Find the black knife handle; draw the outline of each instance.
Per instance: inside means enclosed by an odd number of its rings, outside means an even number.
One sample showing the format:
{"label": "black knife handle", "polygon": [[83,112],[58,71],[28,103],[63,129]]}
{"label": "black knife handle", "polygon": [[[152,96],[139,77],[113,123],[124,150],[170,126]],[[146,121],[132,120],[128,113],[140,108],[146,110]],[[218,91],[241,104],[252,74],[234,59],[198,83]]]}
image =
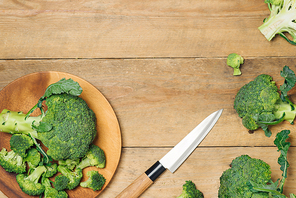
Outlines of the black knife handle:
{"label": "black knife handle", "polygon": [[164,168],[163,165],[158,161],[148,169],[145,173],[153,182],[166,170],[165,166]]}

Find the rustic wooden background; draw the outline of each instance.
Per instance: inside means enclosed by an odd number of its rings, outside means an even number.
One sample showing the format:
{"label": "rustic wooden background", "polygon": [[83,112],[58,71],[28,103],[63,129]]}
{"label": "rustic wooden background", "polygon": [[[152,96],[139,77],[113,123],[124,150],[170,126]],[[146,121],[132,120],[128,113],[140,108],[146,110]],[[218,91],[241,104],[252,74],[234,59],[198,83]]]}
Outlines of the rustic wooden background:
{"label": "rustic wooden background", "polygon": [[[274,180],[281,176],[277,159],[279,155],[273,141],[276,133],[283,129],[290,129],[292,146],[288,153],[290,164],[285,191],[287,195],[292,192],[296,193],[296,159],[292,156],[296,154],[295,126],[286,122],[271,128],[274,136],[267,138],[261,130],[251,134],[244,128],[233,107],[233,100],[240,87],[262,73],[271,74],[278,85],[284,82],[279,73],[285,64],[296,72],[296,47],[289,44],[282,38],[278,36],[269,43],[257,29],[269,12],[264,0],[205,0],[195,1],[159,0],[147,1],[125,0],[102,1],[84,0],[50,0],[46,1],[0,0],[0,90],[19,77],[30,73],[42,71],[58,71],[71,73],[88,81],[104,94],[112,106],[118,118],[122,134],[123,145],[121,159],[114,177],[111,182],[99,197],[107,198],[114,197],[169,150],[210,113],[222,108],[224,109],[222,116],[211,132],[184,164],[173,174],[167,171],[140,197],[155,198],[175,197],[181,194],[183,182],[191,179],[207,198],[216,198],[219,186],[219,178],[224,170],[228,168],[232,159],[243,154],[262,159],[271,165]],[[226,65],[227,55],[234,52],[240,54],[245,58],[241,76],[232,76],[232,69]],[[290,92],[292,100],[296,101],[295,89]]]}

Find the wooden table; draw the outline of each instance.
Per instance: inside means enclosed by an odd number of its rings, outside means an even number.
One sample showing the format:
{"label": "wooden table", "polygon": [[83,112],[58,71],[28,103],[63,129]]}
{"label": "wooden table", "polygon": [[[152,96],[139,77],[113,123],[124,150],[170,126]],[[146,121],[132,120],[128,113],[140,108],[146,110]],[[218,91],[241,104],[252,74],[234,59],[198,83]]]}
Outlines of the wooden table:
{"label": "wooden table", "polygon": [[[281,176],[277,159],[279,155],[273,141],[276,133],[283,129],[290,129],[292,146],[288,153],[290,163],[285,193],[296,193],[296,170],[295,127],[286,122],[271,128],[274,132],[271,138],[265,137],[262,129],[250,135],[243,126],[233,107],[234,98],[239,88],[260,74],[265,73],[273,76],[278,85],[284,83],[279,71],[286,65],[296,72],[296,48],[278,36],[269,43],[257,28],[261,25],[264,18],[268,16],[269,12],[264,0],[225,0],[197,1],[185,0],[181,1],[171,0],[138,1],[132,0],[94,1],[90,0],[36,1],[8,1],[2,0],[0,6],[0,91],[9,83],[26,74],[42,71],[58,71],[71,73],[88,81],[104,94],[114,109],[120,123],[123,145],[121,159],[117,170],[110,184],[99,197],[114,197],[169,150],[210,113],[222,108],[224,112],[215,127],[185,163],[173,174],[167,171],[140,197],[155,198],[175,197],[181,193],[183,182],[191,179],[207,198],[217,198],[220,176],[234,158],[243,154],[262,159],[271,165],[274,180]],[[245,58],[241,76],[232,76],[232,69],[226,65],[227,55],[234,52],[240,54]],[[296,100],[296,92],[294,88],[289,94]]]}

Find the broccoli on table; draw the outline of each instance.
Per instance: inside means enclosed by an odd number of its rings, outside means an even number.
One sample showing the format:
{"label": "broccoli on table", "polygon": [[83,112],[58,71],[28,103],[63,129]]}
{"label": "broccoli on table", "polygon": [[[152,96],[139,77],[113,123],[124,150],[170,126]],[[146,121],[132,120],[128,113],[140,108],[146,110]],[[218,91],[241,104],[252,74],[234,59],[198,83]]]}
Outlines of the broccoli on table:
{"label": "broccoli on table", "polygon": [[55,188],[54,189],[51,185],[51,181],[48,178],[44,177],[43,176],[41,182],[42,184],[45,188],[44,194],[44,198],[68,198],[68,194],[65,191],[61,190],[60,191]]}
{"label": "broccoli on table", "polygon": [[27,151],[27,155],[24,159],[25,163],[26,161],[29,167],[30,168],[34,168],[38,166],[41,160],[41,155],[38,151],[37,149],[33,148],[32,148]]}
{"label": "broccoli on table", "polygon": [[[270,41],[278,34],[284,38],[291,44],[296,45],[296,28],[295,24],[296,16],[296,0],[265,0],[265,4],[266,2],[270,11],[270,15],[264,20],[262,25],[258,28],[263,35],[265,36],[268,41]],[[291,41],[284,33],[287,33],[291,35],[292,39]]]}
{"label": "broccoli on table", "polygon": [[69,178],[63,175],[57,175],[55,178],[55,179],[53,183],[54,188],[58,190],[59,191],[64,190],[66,189],[69,182],[70,181]]}
{"label": "broccoli on table", "polygon": [[8,152],[5,148],[1,148],[3,149],[0,152],[0,164],[7,172],[22,173],[26,172],[26,165],[23,159],[24,158],[17,154],[12,150]]}
{"label": "broccoli on table", "polygon": [[275,125],[285,120],[289,121],[292,124],[295,118],[296,113],[295,106],[288,98],[288,91],[294,87],[296,81],[296,77],[294,72],[286,65],[281,72],[281,76],[285,78],[285,83],[278,89],[274,82],[271,76],[265,74],[261,74],[252,81],[244,85],[238,92],[235,98],[234,103],[234,107],[239,116],[242,120],[243,125],[248,129],[253,131],[261,127],[265,132],[266,136],[271,136],[271,133],[268,127],[270,125]]}
{"label": "broccoli on table", "polygon": [[39,166],[35,168],[34,169],[28,177],[27,174],[19,174],[16,176],[16,180],[20,187],[23,192],[31,196],[40,195],[44,192],[45,188],[39,181],[43,173],[47,171],[46,170],[45,166]]}
{"label": "broccoli on table", "polygon": [[188,182],[187,180],[183,186],[183,190],[181,195],[176,198],[204,198],[204,196],[202,192],[198,190],[193,182],[189,180]]}
{"label": "broccoli on table", "polygon": [[[93,111],[88,106],[86,102],[82,98],[78,97],[81,94],[82,90],[78,83],[73,81],[72,79],[63,79],[48,86],[44,94],[33,108],[26,114],[19,112],[10,111],[5,108],[0,115],[0,131],[15,134],[25,134],[30,136],[34,143],[45,159],[44,162],[50,161],[50,156],[55,160],[78,159],[84,156],[97,133],[96,128],[96,117]],[[47,153],[45,153],[37,142],[36,139],[40,140],[48,149]],[[41,110],[41,114],[35,117],[30,116],[33,111],[38,108]],[[47,110],[42,104],[44,100],[47,108]]]}
{"label": "broccoli on table", "polygon": [[93,144],[91,144],[89,149],[85,156],[83,157],[81,161],[76,167],[77,168],[83,169],[90,166],[95,166],[98,168],[103,168],[105,167],[106,159],[104,152],[101,148]]}
{"label": "broccoli on table", "polygon": [[21,156],[24,157],[26,157],[27,153],[27,150],[31,148],[34,144],[33,140],[28,136],[24,134],[14,134],[11,136],[10,143],[10,148],[15,152]]}
{"label": "broccoli on table", "polygon": [[227,60],[227,65],[233,68],[234,70],[233,75],[241,75],[241,72],[240,67],[242,63],[243,65],[244,61],[244,60],[242,56],[235,53],[232,53],[228,55]]}
{"label": "broccoli on table", "polygon": [[83,175],[82,173],[82,169],[76,167],[75,171],[72,171],[65,166],[59,165],[58,168],[58,172],[65,176],[69,179],[69,181],[66,188],[67,189],[71,190],[77,187],[79,184],[81,180]]}
{"label": "broccoli on table", "polygon": [[100,172],[93,170],[91,170],[87,172],[87,176],[90,177],[85,181],[80,183],[80,186],[86,188],[90,188],[95,191],[100,190],[101,190],[104,185],[106,181],[106,180],[103,175],[99,173]]}

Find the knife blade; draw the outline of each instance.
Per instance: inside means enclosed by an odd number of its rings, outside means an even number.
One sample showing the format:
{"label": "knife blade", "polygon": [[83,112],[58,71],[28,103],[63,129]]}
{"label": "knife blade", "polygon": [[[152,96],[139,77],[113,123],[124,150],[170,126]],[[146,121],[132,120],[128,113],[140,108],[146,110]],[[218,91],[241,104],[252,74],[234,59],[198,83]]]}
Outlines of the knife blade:
{"label": "knife blade", "polygon": [[171,172],[174,173],[178,168],[188,157],[196,148],[211,130],[218,120],[222,113],[223,109],[220,109],[210,115],[206,118],[187,135],[176,145],[164,156],[134,181],[118,195],[117,194],[116,198],[135,198],[140,196],[148,187],[152,185],[155,180],[167,169]]}

